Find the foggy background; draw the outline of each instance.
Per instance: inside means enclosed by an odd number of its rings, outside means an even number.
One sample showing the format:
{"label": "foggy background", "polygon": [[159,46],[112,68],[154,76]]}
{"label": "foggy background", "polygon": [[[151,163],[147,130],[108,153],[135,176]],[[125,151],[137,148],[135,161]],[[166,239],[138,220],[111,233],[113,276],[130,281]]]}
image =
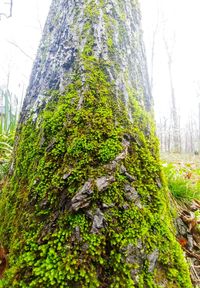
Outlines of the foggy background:
{"label": "foggy background", "polygon": [[[170,53],[171,61],[171,75],[173,82],[174,93],[181,137],[185,139],[185,130],[192,129],[190,137],[194,143],[193,147],[189,150],[200,148],[200,137],[195,134],[200,134],[199,106],[200,98],[200,75],[199,71],[200,63],[200,41],[199,36],[200,19],[199,15],[200,7],[200,0],[141,0],[142,25],[150,78],[152,85],[152,92],[154,100],[154,104],[155,116],[158,128],[162,130],[164,125],[168,125],[164,129],[168,129],[171,134],[172,125],[172,104],[168,62]],[[47,15],[51,0],[13,0],[13,5],[12,18],[7,18],[1,15],[0,26],[0,87],[5,87],[15,94],[19,100],[24,96],[28,83],[33,61],[36,55],[37,48],[40,40],[43,26]],[[0,4],[0,11],[8,15],[9,13],[9,5],[3,0]]]}

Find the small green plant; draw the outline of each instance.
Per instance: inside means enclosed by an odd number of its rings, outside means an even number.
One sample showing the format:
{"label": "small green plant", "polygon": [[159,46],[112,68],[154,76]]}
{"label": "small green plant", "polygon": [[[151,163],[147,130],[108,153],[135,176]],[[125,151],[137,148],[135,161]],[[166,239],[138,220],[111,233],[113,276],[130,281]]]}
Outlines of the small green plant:
{"label": "small green plant", "polygon": [[6,90],[0,88],[0,133],[8,133],[11,131],[15,130],[17,120],[18,112],[18,100],[16,96],[12,94],[11,93],[8,89],[4,89]]}
{"label": "small green plant", "polygon": [[10,93],[11,92],[7,89],[1,89],[0,87],[0,182],[6,174],[8,170],[9,165],[12,153],[14,141],[14,137],[17,120],[18,114],[18,101],[16,96]]}
{"label": "small green plant", "polygon": [[11,157],[13,149],[14,135],[14,131],[11,132],[6,134],[0,134],[0,179],[1,181],[6,173],[7,173]]}
{"label": "small green plant", "polygon": [[190,202],[194,199],[200,199],[200,191],[199,187],[200,185],[199,181],[192,181],[192,175],[193,171],[191,171],[189,167],[184,166],[178,167],[177,165],[173,164],[164,164],[163,167],[168,183],[168,185],[169,189],[174,197],[178,200],[180,200],[184,202]]}

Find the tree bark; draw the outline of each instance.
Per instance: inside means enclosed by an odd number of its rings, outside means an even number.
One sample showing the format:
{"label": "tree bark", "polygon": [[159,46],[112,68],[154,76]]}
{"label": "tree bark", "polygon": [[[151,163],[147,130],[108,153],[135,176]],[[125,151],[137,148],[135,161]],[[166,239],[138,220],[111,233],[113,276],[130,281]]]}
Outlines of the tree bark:
{"label": "tree bark", "polygon": [[151,98],[140,21],[139,5],[137,1],[103,0],[53,0],[39,50],[34,65],[17,132],[14,159],[10,171],[10,175],[0,201],[0,214],[1,218],[0,235],[1,243],[8,252],[8,267],[2,282],[5,287],[176,287],[188,288],[192,287],[187,266],[180,247],[173,234],[171,220],[168,209],[168,195],[162,181],[162,173],[159,161],[158,144],[152,119]]}

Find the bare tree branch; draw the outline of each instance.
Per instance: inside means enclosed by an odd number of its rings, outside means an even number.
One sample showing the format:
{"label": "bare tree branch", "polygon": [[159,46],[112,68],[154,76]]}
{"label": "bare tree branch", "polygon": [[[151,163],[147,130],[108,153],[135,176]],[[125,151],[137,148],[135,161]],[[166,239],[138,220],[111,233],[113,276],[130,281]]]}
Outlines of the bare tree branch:
{"label": "bare tree branch", "polygon": [[12,13],[13,5],[13,0],[10,0],[10,17],[12,17]]}
{"label": "bare tree branch", "polygon": [[37,19],[39,26],[41,34],[43,31],[43,26],[41,22],[39,10],[38,1],[36,2],[37,12]]}
{"label": "bare tree branch", "polygon": [[13,5],[13,0],[9,0],[11,1],[9,2],[4,3],[10,5],[9,14],[8,15],[5,13],[0,13],[0,19],[2,15],[3,16],[7,18],[8,18],[12,17]]}
{"label": "bare tree branch", "polygon": [[26,53],[19,45],[12,41],[8,40],[7,41],[7,42],[19,49],[21,53],[22,53],[28,58],[32,61],[34,60],[31,56]]}

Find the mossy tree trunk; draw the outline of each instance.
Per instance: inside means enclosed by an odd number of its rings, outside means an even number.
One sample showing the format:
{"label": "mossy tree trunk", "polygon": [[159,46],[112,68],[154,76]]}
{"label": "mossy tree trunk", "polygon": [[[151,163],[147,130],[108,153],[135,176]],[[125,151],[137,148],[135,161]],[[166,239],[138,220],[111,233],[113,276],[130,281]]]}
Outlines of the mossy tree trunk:
{"label": "mossy tree trunk", "polygon": [[41,43],[35,63],[17,131],[14,160],[11,166],[9,178],[0,199],[0,237],[2,245],[8,250],[8,266],[2,281],[2,287],[168,287],[192,288],[188,270],[180,248],[174,237],[168,209],[168,195],[163,187],[158,152],[158,145],[152,120],[151,103],[144,50],[141,34],[139,9],[137,1],[131,0],[53,0]]}

